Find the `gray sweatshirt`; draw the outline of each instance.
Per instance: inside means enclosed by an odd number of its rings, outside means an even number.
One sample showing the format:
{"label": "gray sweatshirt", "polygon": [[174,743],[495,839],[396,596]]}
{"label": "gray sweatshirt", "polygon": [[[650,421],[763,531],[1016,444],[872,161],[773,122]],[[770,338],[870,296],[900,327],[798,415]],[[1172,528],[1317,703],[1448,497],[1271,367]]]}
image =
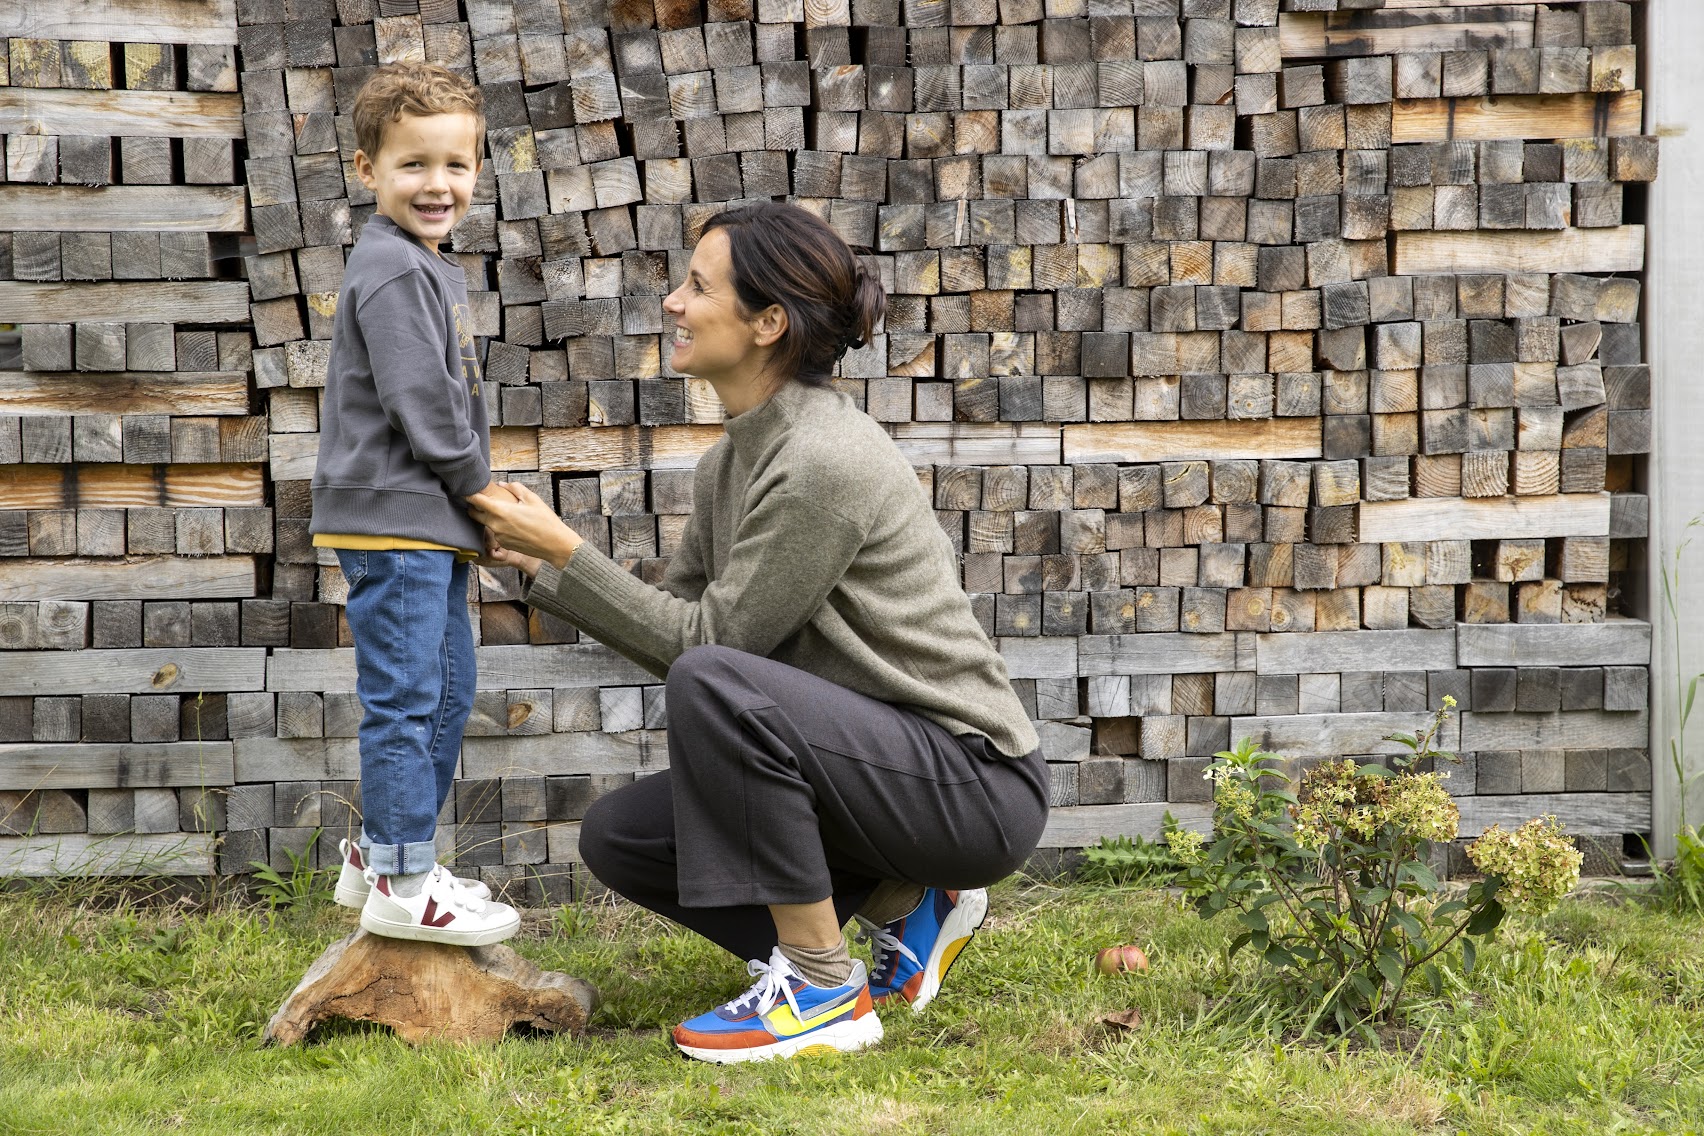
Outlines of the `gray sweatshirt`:
{"label": "gray sweatshirt", "polygon": [[959,580],[954,554],[910,465],[879,426],[841,393],[788,382],[771,400],[726,422],[726,433],[696,466],[694,509],[660,589],[642,582],[589,544],[581,544],[563,571],[542,566],[527,601],[574,624],[659,676],[687,648],[712,642],[778,660],[874,698],[913,709],[957,734],[982,733],[1008,757],[1024,756],[1040,742],[1010,684],[1003,660],[982,632]]}
{"label": "gray sweatshirt", "polygon": [[469,518],[462,499],[489,484],[489,423],[471,325],[465,277],[459,265],[438,256],[388,218],[375,214],[366,224],[347,264],[334,324],[316,470],[312,485],[312,533],[396,537],[476,550],[482,548],[482,528]]}

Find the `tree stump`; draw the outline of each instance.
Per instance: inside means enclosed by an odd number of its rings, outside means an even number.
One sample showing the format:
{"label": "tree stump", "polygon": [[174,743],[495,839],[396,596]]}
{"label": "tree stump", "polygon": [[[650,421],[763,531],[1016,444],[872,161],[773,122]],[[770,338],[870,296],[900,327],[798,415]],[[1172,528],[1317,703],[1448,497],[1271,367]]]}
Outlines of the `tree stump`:
{"label": "tree stump", "polygon": [[595,988],[583,980],[557,972],[544,971],[505,945],[461,947],[381,937],[359,930],[327,948],[268,1023],[264,1038],[283,1046],[303,1041],[314,1027],[333,1018],[384,1023],[411,1045],[430,1040],[493,1043],[518,1024],[544,1031],[581,1034],[599,999]]}

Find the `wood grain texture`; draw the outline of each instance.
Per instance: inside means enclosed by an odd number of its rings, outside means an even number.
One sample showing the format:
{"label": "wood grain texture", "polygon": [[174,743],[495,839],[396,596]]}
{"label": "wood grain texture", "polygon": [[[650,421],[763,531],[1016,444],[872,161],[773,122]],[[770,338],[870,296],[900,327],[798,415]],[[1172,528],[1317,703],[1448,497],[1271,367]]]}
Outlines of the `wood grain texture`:
{"label": "wood grain texture", "polygon": [[1355,57],[1377,55],[1531,47],[1533,40],[1533,6],[1503,4],[1490,7],[1455,10],[1447,8],[1409,15],[1376,11],[1324,13],[1285,12],[1279,16],[1280,50],[1284,58]]}
{"label": "wood grain texture", "polygon": [[1553,814],[1571,834],[1613,836],[1650,831],[1652,798],[1650,793],[1611,793],[1573,792],[1552,794],[1491,795],[1456,798],[1460,812],[1459,837],[1464,839],[1478,836],[1491,825],[1499,825],[1511,831],[1535,816]]}
{"label": "wood grain texture", "polygon": [[217,838],[212,834],[163,833],[157,834],[90,835],[72,834],[0,838],[0,876],[41,877],[120,876],[212,876]]}
{"label": "wood grain texture", "polygon": [[1616,712],[1595,710],[1493,713],[1471,712],[1463,713],[1461,745],[1466,750],[1645,748],[1649,742],[1649,715],[1647,711]]}
{"label": "wood grain texture", "polygon": [[1085,676],[1230,672],[1240,668],[1235,633],[1220,632],[1207,634],[1157,633],[1081,636],[1078,641],[1078,674]]}
{"label": "wood grain texture", "polygon": [[55,136],[186,137],[242,138],[244,134],[242,96],[232,93],[200,93],[169,91],[85,91],[0,86],[0,133]]}
{"label": "wood grain texture", "polygon": [[1643,270],[1645,251],[1645,226],[1628,225],[1611,228],[1538,231],[1402,232],[1395,234],[1394,276],[1496,273],[1591,273],[1636,272]]}
{"label": "wood grain texture", "polygon": [[159,743],[0,744],[0,789],[99,788],[144,788],[190,786],[220,786],[233,784],[232,743],[225,741]]}
{"label": "wood grain texture", "polygon": [[[540,646],[496,646],[476,648],[479,690],[492,690],[639,685],[659,682],[659,678],[597,642]],[[273,691],[354,692],[356,675],[353,649],[309,650],[278,648],[270,654],[265,690]]]}
{"label": "wood grain texture", "polygon": [[173,557],[163,556],[135,556],[118,559],[59,560],[37,559],[9,566],[0,580],[0,601],[62,600],[174,600],[251,598],[257,595],[256,558],[245,556]]}
{"label": "wood grain texture", "polygon": [[1412,629],[1260,634],[1256,641],[1257,671],[1262,674],[1294,674],[1354,671],[1428,671],[1453,669],[1456,665],[1456,636],[1454,631]]}
{"label": "wood grain texture", "polygon": [[62,321],[71,312],[80,320],[172,323],[183,319],[186,312],[194,312],[197,323],[232,324],[249,322],[249,287],[243,282],[199,280],[162,280],[143,283],[36,283],[20,281],[0,281],[0,321],[29,324]]}
{"label": "wood grain texture", "polygon": [[54,0],[41,3],[10,3],[0,7],[0,38],[226,45],[238,43],[236,0]]}
{"label": "wood grain texture", "polygon": [[1610,495],[1601,493],[1522,497],[1514,496],[1482,499],[1422,498],[1385,502],[1370,502],[1360,505],[1360,540],[1368,542],[1500,539],[1608,535],[1610,519]]}
{"label": "wood grain texture", "polygon": [[1204,804],[1158,802],[1125,804],[1058,807],[1050,809],[1039,848],[1081,848],[1095,843],[1101,836],[1112,834],[1141,835],[1156,840],[1164,829],[1168,811],[1181,827],[1210,834],[1212,827],[1212,806]]}
{"label": "wood grain texture", "polygon": [[718,425],[674,425],[641,428],[636,426],[567,428],[541,428],[538,432],[538,469],[563,472],[631,468],[651,469],[690,468],[724,433]]}
{"label": "wood grain texture", "polygon": [[914,466],[938,465],[999,465],[1056,464],[1060,459],[1060,433],[1058,427],[1039,423],[900,423],[888,427],[896,445]]}
{"label": "wood grain texture", "polygon": [[572,733],[509,737],[468,737],[463,746],[463,777],[493,777],[629,773],[668,767],[667,734],[664,730],[636,729],[618,732],[584,731]]}
{"label": "wood grain texture", "polygon": [[0,371],[0,413],[21,415],[74,414],[143,414],[213,416],[241,416],[249,413],[247,374],[240,372],[24,372]]}
{"label": "wood grain texture", "polygon": [[1149,462],[1207,458],[1220,459],[1247,458],[1283,459],[1290,458],[1316,458],[1322,456],[1321,418],[1278,418],[1258,420],[1144,422],[1070,425],[1063,428],[1064,459],[1067,464],[1094,462]]}
{"label": "wood grain texture", "polygon": [[241,232],[246,230],[246,192],[241,186],[42,186],[0,185],[0,217],[28,218],[28,224],[39,229],[76,232],[165,231],[202,232]]}
{"label": "wood grain texture", "polygon": [[8,652],[6,668],[0,668],[0,695],[105,694],[194,694],[198,692],[251,691],[263,689],[266,652],[260,648],[144,648],[120,650],[96,649],[68,652]]}
{"label": "wood grain texture", "polygon": [[119,508],[162,507],[258,507],[266,504],[261,466],[255,465],[186,464],[173,466],[94,464],[63,468],[47,465],[0,466],[0,509]]}
{"label": "wood grain texture", "polygon": [[1650,665],[1652,625],[1640,620],[1618,618],[1604,623],[1543,625],[1462,625],[1457,629],[1459,666],[1532,667],[1594,665]]}
{"label": "wood grain texture", "polygon": [[[1403,732],[1412,734],[1424,725],[1426,714],[1378,712],[1235,717],[1231,721],[1231,739],[1233,744],[1244,738],[1253,738],[1262,748],[1285,756],[1306,757],[1330,757],[1343,755],[1400,754],[1409,752],[1406,746],[1385,739],[1391,734]],[[1459,720],[1451,716],[1437,738],[1438,748],[1452,753],[1460,744]]]}
{"label": "wood grain texture", "polygon": [[1640,91],[1599,94],[1545,94],[1397,100],[1391,106],[1391,140],[1394,144],[1453,141],[1484,141],[1504,139],[1553,139],[1640,135],[1643,122],[1643,97]]}

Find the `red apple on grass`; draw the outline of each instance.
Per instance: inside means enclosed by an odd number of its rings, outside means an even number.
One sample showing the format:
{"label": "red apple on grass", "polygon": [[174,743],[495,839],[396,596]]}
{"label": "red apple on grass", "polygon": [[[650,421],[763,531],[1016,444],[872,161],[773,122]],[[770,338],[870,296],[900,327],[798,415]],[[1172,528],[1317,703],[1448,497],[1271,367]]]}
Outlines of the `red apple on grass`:
{"label": "red apple on grass", "polygon": [[1101,949],[1096,956],[1096,966],[1098,971],[1106,976],[1142,971],[1149,970],[1149,961],[1143,950],[1134,944]]}

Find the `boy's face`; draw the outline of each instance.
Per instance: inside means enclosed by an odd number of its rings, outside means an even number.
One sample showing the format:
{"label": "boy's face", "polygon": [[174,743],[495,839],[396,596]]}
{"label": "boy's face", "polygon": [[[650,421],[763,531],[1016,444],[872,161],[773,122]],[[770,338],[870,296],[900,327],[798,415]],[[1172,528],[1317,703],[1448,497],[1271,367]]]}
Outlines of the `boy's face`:
{"label": "boy's face", "polygon": [[354,164],[358,178],[377,198],[377,210],[434,250],[467,213],[480,165],[478,120],[470,113],[447,113],[422,116],[404,114],[386,128],[377,156],[358,150]]}

